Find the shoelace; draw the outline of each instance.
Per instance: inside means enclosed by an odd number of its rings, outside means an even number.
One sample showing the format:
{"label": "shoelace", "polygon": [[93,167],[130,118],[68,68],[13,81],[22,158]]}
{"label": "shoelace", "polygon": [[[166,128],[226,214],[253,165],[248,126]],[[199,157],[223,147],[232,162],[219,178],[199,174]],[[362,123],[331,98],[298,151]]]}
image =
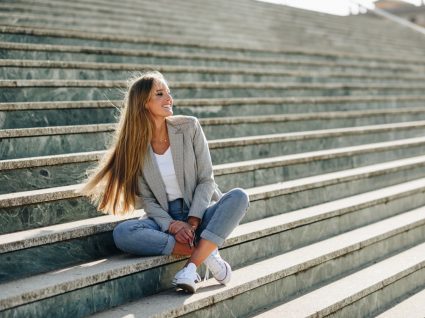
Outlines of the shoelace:
{"label": "shoelace", "polygon": [[206,270],[204,278],[204,281],[208,280],[209,278],[210,271],[208,266],[206,266]]}
{"label": "shoelace", "polygon": [[[204,277],[204,281],[208,280],[210,275],[210,271],[212,273],[210,270],[208,266],[204,266],[206,267],[206,271]],[[212,257],[213,260],[219,264],[219,262],[216,258],[216,256],[218,252],[218,251],[214,252],[208,257]]]}

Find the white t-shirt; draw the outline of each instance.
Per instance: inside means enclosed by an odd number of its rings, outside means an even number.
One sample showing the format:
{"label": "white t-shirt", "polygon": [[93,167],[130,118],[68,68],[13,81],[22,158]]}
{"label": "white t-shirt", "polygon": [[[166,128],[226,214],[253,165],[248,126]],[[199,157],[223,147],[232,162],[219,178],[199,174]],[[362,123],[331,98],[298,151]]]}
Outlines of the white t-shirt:
{"label": "white t-shirt", "polygon": [[154,153],[158,167],[166,188],[166,192],[168,201],[172,201],[179,198],[183,198],[181,190],[178,184],[177,177],[175,172],[173,160],[172,156],[171,147],[169,147],[164,154],[161,155]]}

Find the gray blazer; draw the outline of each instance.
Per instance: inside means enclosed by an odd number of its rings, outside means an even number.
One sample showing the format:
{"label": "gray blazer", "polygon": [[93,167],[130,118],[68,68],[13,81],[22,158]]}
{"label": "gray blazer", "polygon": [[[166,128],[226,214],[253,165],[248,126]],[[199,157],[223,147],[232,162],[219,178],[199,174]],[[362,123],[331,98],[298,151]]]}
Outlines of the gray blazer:
{"label": "gray blazer", "polygon": [[[194,216],[202,219],[204,212],[214,201],[218,201],[222,195],[214,180],[212,164],[207,141],[199,122],[195,117],[183,116],[171,116],[166,119],[174,166],[178,183],[183,194],[185,203],[189,208],[189,216]],[[159,171],[151,146],[149,144],[147,156],[142,172],[139,177],[139,191],[140,195],[137,201],[141,204],[146,213],[147,217],[154,219],[160,226],[162,231],[167,231],[172,219],[168,212],[168,203],[165,186]]]}

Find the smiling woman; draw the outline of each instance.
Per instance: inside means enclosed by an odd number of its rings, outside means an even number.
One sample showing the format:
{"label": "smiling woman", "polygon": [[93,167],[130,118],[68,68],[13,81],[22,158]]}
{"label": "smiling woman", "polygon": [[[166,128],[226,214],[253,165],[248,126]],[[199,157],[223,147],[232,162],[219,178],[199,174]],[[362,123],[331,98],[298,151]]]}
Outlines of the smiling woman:
{"label": "smiling woman", "polygon": [[114,241],[117,247],[125,252],[143,256],[162,255],[189,255],[187,265],[177,273],[173,281],[173,285],[188,292],[195,292],[196,288],[195,283],[200,280],[196,270],[202,262],[209,268],[217,281],[222,284],[229,283],[231,276],[231,266],[221,258],[218,249],[244,216],[249,205],[249,198],[243,189],[234,189],[223,195],[214,181],[212,164],[207,141],[198,120],[188,116],[173,116],[173,100],[167,82],[159,72],[150,72],[141,75],[131,82],[124,101],[124,106],[117,129],[113,145],[80,191],[84,195],[91,197],[101,211],[116,214],[124,214],[133,210],[137,202],[142,202],[146,215],[138,220],[127,220],[117,225],[113,232]]}

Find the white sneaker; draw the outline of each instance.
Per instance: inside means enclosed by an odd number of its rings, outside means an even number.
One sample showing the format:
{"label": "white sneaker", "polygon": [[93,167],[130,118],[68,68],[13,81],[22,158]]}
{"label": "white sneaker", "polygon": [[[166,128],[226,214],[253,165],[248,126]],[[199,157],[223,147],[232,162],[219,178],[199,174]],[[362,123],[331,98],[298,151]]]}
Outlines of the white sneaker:
{"label": "white sneaker", "polygon": [[188,265],[176,273],[172,283],[174,287],[180,288],[187,292],[194,293],[196,292],[196,283],[201,281],[201,279],[199,275],[196,271],[196,265],[192,263],[189,263]]}
{"label": "white sneaker", "polygon": [[216,249],[205,259],[204,263],[207,267],[207,271],[210,270],[214,277],[218,282],[222,284],[226,284],[230,282],[232,272],[231,267],[227,262],[222,259],[218,251],[218,249]]}

